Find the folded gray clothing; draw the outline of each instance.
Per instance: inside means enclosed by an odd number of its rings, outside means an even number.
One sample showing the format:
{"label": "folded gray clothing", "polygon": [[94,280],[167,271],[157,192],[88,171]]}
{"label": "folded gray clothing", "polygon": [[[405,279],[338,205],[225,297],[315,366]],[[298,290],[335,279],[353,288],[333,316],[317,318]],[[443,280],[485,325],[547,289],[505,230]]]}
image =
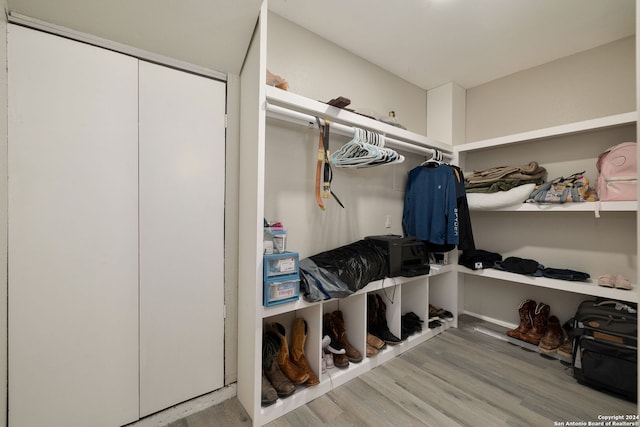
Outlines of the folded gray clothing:
{"label": "folded gray clothing", "polygon": [[529,163],[530,164],[519,166],[502,166],[481,170],[476,170],[470,175],[465,176],[468,183],[491,183],[503,179],[535,179],[544,178],[547,172],[545,168],[540,166],[535,160]]}
{"label": "folded gray clothing", "polygon": [[519,186],[531,183],[538,185],[544,184],[544,178],[539,178],[537,179],[504,179],[489,183],[465,183],[465,187],[466,193],[496,193],[502,191],[506,191]]}

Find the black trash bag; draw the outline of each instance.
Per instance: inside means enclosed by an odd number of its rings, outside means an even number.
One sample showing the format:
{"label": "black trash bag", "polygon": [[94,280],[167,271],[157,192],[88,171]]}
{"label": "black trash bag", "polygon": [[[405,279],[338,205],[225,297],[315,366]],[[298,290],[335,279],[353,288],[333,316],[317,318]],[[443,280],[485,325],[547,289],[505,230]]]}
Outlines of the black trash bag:
{"label": "black trash bag", "polygon": [[300,290],[304,299],[310,302],[315,302],[335,298],[345,298],[353,293],[345,283],[336,275],[323,268],[319,268],[310,258],[305,258],[299,261],[300,281]]}
{"label": "black trash bag", "polygon": [[388,269],[387,261],[385,255],[375,244],[368,240],[361,240],[356,242],[311,256],[310,260],[314,262],[316,266],[333,274],[339,278],[347,287],[352,293],[362,288],[372,281],[380,280],[384,278]]}

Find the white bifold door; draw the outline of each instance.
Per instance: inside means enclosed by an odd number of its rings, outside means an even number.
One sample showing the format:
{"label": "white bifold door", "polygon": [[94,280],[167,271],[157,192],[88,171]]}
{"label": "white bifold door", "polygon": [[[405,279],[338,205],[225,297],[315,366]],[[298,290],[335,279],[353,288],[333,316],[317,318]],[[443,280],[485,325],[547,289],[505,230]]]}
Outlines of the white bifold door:
{"label": "white bifold door", "polygon": [[9,426],[63,425],[68,426],[118,426],[223,386],[223,334],[224,124],[225,83],[150,64],[125,55],[9,24],[8,43],[8,94],[9,255],[8,314]]}
{"label": "white bifold door", "polygon": [[225,154],[225,85],[219,82],[140,61],[140,362],[141,416],[147,415],[174,404],[223,386],[224,332],[223,306],[224,300],[223,253]]}

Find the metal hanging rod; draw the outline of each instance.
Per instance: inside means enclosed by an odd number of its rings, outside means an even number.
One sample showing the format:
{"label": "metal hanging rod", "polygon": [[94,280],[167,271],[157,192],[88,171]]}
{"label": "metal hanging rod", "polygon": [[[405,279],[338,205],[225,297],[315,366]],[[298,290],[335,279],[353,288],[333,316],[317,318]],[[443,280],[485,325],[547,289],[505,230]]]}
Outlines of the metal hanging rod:
{"label": "metal hanging rod", "polygon": [[[266,108],[267,116],[271,118],[287,122],[304,126],[310,129],[317,129],[318,127],[315,116],[303,113],[266,102]],[[446,158],[450,160],[453,158],[453,154],[444,150],[425,147],[396,139],[385,135],[385,145],[402,150],[432,157],[438,150]],[[330,130],[334,133],[349,137],[354,135],[354,127],[331,121],[331,125]],[[374,132],[381,133],[377,131],[373,130]]]}

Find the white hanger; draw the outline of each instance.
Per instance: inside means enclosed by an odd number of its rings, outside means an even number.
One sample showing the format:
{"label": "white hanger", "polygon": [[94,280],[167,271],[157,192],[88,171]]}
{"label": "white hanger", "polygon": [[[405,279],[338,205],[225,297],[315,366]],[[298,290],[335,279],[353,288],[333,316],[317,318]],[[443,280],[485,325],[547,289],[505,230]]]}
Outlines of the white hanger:
{"label": "white hanger", "polygon": [[344,167],[359,168],[370,167],[392,163],[400,163],[404,161],[404,157],[393,150],[384,146],[384,135],[371,131],[354,127],[354,137],[337,151],[333,153],[330,160],[333,165],[337,167]]}

